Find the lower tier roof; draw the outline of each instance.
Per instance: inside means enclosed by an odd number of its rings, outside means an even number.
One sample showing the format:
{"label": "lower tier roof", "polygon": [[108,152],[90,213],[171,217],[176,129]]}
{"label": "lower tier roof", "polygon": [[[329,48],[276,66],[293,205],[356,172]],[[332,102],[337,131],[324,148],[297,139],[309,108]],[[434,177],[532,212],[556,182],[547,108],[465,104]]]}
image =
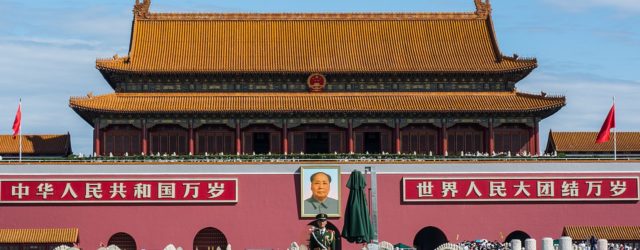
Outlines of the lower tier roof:
{"label": "lower tier roof", "polygon": [[19,244],[30,243],[28,244],[46,243],[50,244],[55,243],[78,243],[78,228],[47,228],[45,229],[0,229],[0,244]]}
{"label": "lower tier roof", "polygon": [[606,239],[610,241],[614,240],[625,241],[636,241],[640,240],[640,226],[566,226],[563,230],[563,236],[568,236],[575,240],[588,240],[592,237],[595,237],[597,239]]}
{"label": "lower tier roof", "polygon": [[[589,132],[550,132],[549,137],[549,143],[552,143],[547,147],[547,151],[568,152],[613,152],[614,146],[613,138],[606,142],[602,143],[596,143],[596,139],[599,133],[595,131],[591,131]],[[640,132],[617,132],[617,151],[622,152],[640,152]]]}
{"label": "lower tier roof", "polygon": [[244,93],[115,93],[97,96],[85,97],[74,97],[70,99],[70,105],[76,112],[134,114],[173,113],[195,113],[202,114],[225,113],[332,113],[338,112],[347,113],[395,112],[430,113],[481,112],[533,112],[557,109],[565,105],[565,97],[550,97],[513,92],[363,92],[283,93]]}
{"label": "lower tier roof", "polygon": [[[22,135],[22,154],[26,156],[66,156],[71,154],[71,149],[70,134],[52,134],[50,135]],[[15,138],[11,135],[0,135],[0,155],[19,155],[19,138]]]}

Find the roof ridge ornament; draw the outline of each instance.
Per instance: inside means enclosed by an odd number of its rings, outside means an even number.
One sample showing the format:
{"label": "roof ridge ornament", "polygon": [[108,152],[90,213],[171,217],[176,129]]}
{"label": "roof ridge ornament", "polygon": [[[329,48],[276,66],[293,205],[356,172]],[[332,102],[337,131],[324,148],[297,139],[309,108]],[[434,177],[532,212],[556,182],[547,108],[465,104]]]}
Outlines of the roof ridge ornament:
{"label": "roof ridge ornament", "polygon": [[150,4],[151,4],[151,0],[142,0],[142,2],[139,1],[141,0],[136,0],[133,11],[134,15],[135,18],[139,18],[143,19],[148,17]]}
{"label": "roof ridge ornament", "polygon": [[486,16],[491,13],[491,7],[490,0],[474,0],[475,5],[476,7],[476,11],[475,13],[479,15]]}

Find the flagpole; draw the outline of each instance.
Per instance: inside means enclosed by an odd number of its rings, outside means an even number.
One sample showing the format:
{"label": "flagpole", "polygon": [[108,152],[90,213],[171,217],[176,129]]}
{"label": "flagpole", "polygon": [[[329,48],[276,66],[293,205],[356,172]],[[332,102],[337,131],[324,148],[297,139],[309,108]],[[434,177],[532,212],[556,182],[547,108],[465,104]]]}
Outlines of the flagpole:
{"label": "flagpole", "polygon": [[[613,129],[614,139],[614,161],[617,160],[617,143],[616,132],[616,128],[614,125]],[[613,104],[615,107],[615,96],[613,96]]]}
{"label": "flagpole", "polygon": [[[22,128],[21,130],[22,125],[22,121],[20,121],[19,128],[19,162],[22,162]],[[21,99],[20,97],[19,103],[19,107],[21,114],[22,112],[21,103]]]}

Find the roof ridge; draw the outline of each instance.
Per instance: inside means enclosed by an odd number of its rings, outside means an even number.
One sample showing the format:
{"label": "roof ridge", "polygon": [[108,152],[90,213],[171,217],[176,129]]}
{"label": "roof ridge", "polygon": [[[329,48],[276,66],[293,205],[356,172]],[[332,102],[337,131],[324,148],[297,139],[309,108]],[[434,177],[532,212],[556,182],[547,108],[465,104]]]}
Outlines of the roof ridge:
{"label": "roof ridge", "polygon": [[395,12],[389,13],[379,12],[363,12],[341,13],[275,13],[208,13],[204,12],[198,13],[180,13],[176,12],[162,13],[154,13],[150,12],[151,0],[136,0],[133,8],[134,18],[138,20],[178,19],[219,19],[223,17],[229,18],[229,17],[246,19],[252,17],[259,17],[263,20],[266,15],[270,18],[276,18],[286,20],[291,20],[315,18],[331,18],[341,17],[340,20],[355,18],[356,19],[363,18],[363,20],[369,20],[372,16],[379,17],[387,17],[391,16],[397,18],[398,16],[418,18],[457,19],[463,18],[476,19],[487,19],[491,13],[491,5],[489,0],[473,0],[476,10],[472,12]]}
{"label": "roof ridge", "polygon": [[[66,136],[69,134],[22,134],[21,136],[25,137],[32,136],[58,136],[63,137],[61,136]],[[13,135],[11,134],[0,134],[0,137],[3,137],[8,136],[13,137]]]}
{"label": "roof ridge", "polygon": [[235,20],[251,20],[268,21],[272,20],[295,21],[324,20],[396,20],[400,21],[405,20],[465,20],[486,19],[488,14],[480,14],[477,12],[292,12],[258,13],[245,12],[229,13],[202,12],[198,13],[189,13],[169,12],[167,13],[149,13],[144,17],[137,20]]}
{"label": "roof ridge", "polygon": [[501,54],[501,56],[503,60],[520,61],[532,61],[537,63],[537,58],[532,56],[522,57],[517,54],[514,53],[512,56]]}
{"label": "roof ridge", "polygon": [[[552,131],[552,133],[556,134],[596,134],[600,132],[598,131]],[[616,131],[617,134],[623,133],[636,134],[640,134],[640,131]]]}
{"label": "roof ridge", "polygon": [[111,93],[89,97],[84,96],[72,97],[75,100],[85,100],[93,98],[108,97],[114,96],[123,97],[153,97],[160,96],[179,97],[190,96],[194,97],[201,96],[205,97],[212,96],[284,96],[282,95],[291,96],[427,96],[425,95],[434,96],[494,96],[499,95],[503,96],[516,95],[516,93],[507,91],[485,91],[479,92],[455,91],[439,92],[441,91],[423,92],[407,92],[403,91],[401,92],[318,92],[236,92],[119,92]]}
{"label": "roof ridge", "polygon": [[516,91],[515,93],[522,96],[527,96],[536,98],[540,98],[549,99],[549,98],[554,99],[566,99],[566,97],[562,95],[557,94],[549,95],[545,92],[542,92],[541,90],[540,94],[531,93],[527,92],[522,92]]}

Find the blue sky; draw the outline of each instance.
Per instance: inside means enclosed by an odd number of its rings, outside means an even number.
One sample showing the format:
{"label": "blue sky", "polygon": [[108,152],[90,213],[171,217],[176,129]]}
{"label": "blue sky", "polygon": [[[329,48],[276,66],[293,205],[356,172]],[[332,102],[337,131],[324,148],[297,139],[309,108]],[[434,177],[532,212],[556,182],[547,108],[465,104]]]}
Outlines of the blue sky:
{"label": "blue sky", "polygon": [[[534,93],[544,92],[567,96],[567,106],[553,116],[541,122],[541,142],[544,147],[549,129],[557,131],[598,131],[610,107],[612,96],[616,96],[616,106],[618,131],[640,131],[640,18],[640,0],[493,0],[492,4],[494,22],[500,47],[503,53],[538,58],[539,67],[517,85],[519,91]],[[0,5],[0,57],[0,126],[0,133],[9,135],[19,98],[23,98],[23,134],[71,133],[74,152],[87,154],[92,151],[92,128],[68,107],[69,97],[113,92],[95,68],[95,59],[127,54],[134,0],[71,0],[59,1],[37,0],[1,0]],[[376,0],[365,1],[255,0],[212,1],[196,0],[153,0],[151,10],[157,12],[361,12],[410,11],[474,11],[473,0],[380,1]]]}

